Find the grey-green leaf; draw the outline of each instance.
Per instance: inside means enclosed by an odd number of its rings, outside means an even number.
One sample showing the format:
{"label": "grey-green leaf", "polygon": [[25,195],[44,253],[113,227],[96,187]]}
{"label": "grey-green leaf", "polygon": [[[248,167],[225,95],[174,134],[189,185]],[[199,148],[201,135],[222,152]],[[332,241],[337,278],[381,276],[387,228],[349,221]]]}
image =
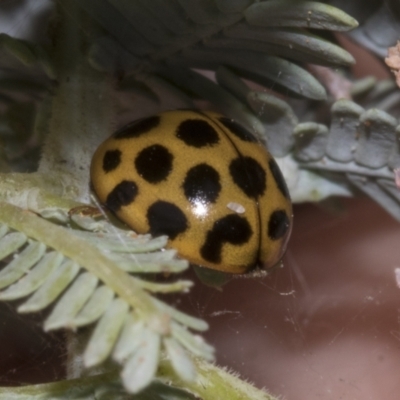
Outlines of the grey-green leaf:
{"label": "grey-green leaf", "polygon": [[353,159],[358,139],[358,130],[360,123],[359,119],[364,110],[362,107],[349,100],[342,99],[335,102],[331,109],[332,119],[330,129],[330,133],[328,139],[326,152],[329,157],[336,161],[343,162],[349,162]]}
{"label": "grey-green leaf", "polygon": [[74,234],[87,240],[99,247],[113,253],[137,253],[148,252],[161,249],[167,244],[168,237],[164,235],[154,238],[153,238],[148,235],[142,235],[133,237],[127,232],[122,233],[118,231],[114,233],[110,232],[105,235],[104,232],[99,233],[79,231],[75,231]]}
{"label": "grey-green leaf", "polygon": [[197,24],[205,25],[209,25],[217,23],[220,15],[219,11],[214,3],[210,1],[186,0],[176,0],[184,10],[187,15],[187,17]]}
{"label": "grey-green leaf", "polygon": [[70,260],[67,260],[56,269],[52,273],[41,287],[24,303],[18,307],[18,312],[35,312],[43,309],[52,303],[65,289],[74,279],[79,271],[79,265]]}
{"label": "grey-green leaf", "polygon": [[293,149],[294,141],[293,129],[298,123],[298,119],[297,117],[291,108],[285,101],[280,99],[276,96],[267,93],[251,91],[247,96],[247,100],[252,109],[258,114],[265,127],[265,131],[264,136],[269,150],[274,157],[284,157]]}
{"label": "grey-green leaf", "polygon": [[160,311],[170,314],[173,319],[192,329],[200,331],[204,331],[208,329],[208,325],[205,321],[182,312],[173,307],[172,307],[165,303],[153,297],[152,299],[155,304]]}
{"label": "grey-green leaf", "polygon": [[134,55],[143,56],[154,51],[154,46],[138,32],[134,28],[115,7],[106,0],[74,0],[77,4],[90,14],[94,19],[114,36],[122,46]]}
{"label": "grey-green leaf", "polygon": [[125,364],[122,373],[122,378],[124,385],[129,392],[136,393],[146,387],[152,380],[157,370],[160,348],[160,335],[148,328],[145,328],[145,333],[141,342],[137,350],[128,360]]}
{"label": "grey-green leaf", "polygon": [[88,301],[82,309],[70,323],[71,327],[78,327],[82,326],[87,325],[95,321],[103,315],[107,310],[114,296],[114,292],[109,287],[105,286],[99,286],[94,292]]}
{"label": "grey-green leaf", "polygon": [[304,162],[320,160],[324,156],[328,135],[328,128],[324,125],[311,122],[309,123],[302,123],[296,126],[294,131],[296,151],[296,158]]}
{"label": "grey-green leaf", "polygon": [[[41,259],[45,252],[46,248],[44,244],[33,241],[19,254],[0,272],[0,288],[5,287],[16,281],[21,277],[34,265]],[[21,236],[21,241],[23,240]],[[7,235],[9,236],[13,234]]]}
{"label": "grey-green leaf", "polygon": [[388,162],[391,151],[396,144],[396,140],[395,131],[397,123],[396,119],[383,111],[372,109],[363,113],[360,119],[360,136],[355,154],[355,159],[359,164],[367,166],[371,168],[379,168],[385,166]]}
{"label": "grey-green leaf", "polygon": [[6,224],[0,223],[0,241],[3,238],[8,231],[8,226]]}
{"label": "grey-green leaf", "polygon": [[246,20],[251,24],[260,26],[295,27],[300,27],[316,29],[323,29],[337,31],[346,31],[358,27],[357,21],[341,10],[332,6],[318,2],[306,1],[280,0],[269,0],[271,1],[256,2],[246,9],[244,13]]}
{"label": "grey-green leaf", "polygon": [[89,273],[83,273],[76,279],[70,288],[66,291],[53,309],[51,313],[46,320],[44,324],[44,328],[46,331],[69,326],[71,321],[80,310],[93,293],[98,283],[98,278]]}
{"label": "grey-green leaf", "polygon": [[156,0],[147,1],[149,0],[138,0],[158,21],[158,23],[163,25],[169,30],[173,32],[178,35],[186,35],[190,34],[193,28],[193,24],[187,17],[185,13],[183,8],[175,1]]}
{"label": "grey-green leaf", "polygon": [[244,40],[249,43],[245,48],[263,51],[263,43],[270,45],[276,46],[276,50],[268,52],[269,48],[265,46],[265,52],[271,55],[283,55],[289,58],[297,59],[304,62],[315,63],[326,65],[349,65],[354,64],[355,60],[350,53],[338,46],[330,42],[304,30],[296,29],[284,29],[276,28],[264,29],[253,27],[245,23],[239,23],[225,30],[224,33],[228,38],[234,38],[232,45],[236,42],[242,44]]}
{"label": "grey-green leaf", "polygon": [[19,232],[12,232],[1,238],[0,243],[0,260],[2,260],[13,253],[26,243],[28,237],[24,234]]}
{"label": "grey-green leaf", "polygon": [[250,110],[227,91],[207,78],[188,68],[183,68],[175,65],[168,68],[160,68],[158,71],[160,75],[175,82],[178,86],[186,88],[200,96],[212,102],[224,113],[229,116],[235,117],[236,120],[253,129],[258,132],[262,132],[263,128],[260,122]]}
{"label": "grey-green leaf", "polygon": [[[230,67],[243,77],[248,78],[265,86],[277,90],[281,90],[316,100],[324,100],[326,97],[326,91],[316,78],[299,66],[279,57],[267,56],[261,53],[242,50],[237,50],[222,48],[204,49],[199,48],[188,50],[182,53],[183,62],[198,68],[216,69],[222,64]],[[251,121],[247,122],[242,116],[240,121],[237,116],[243,114],[244,108],[241,104],[230,111],[238,122],[242,122],[244,125],[254,129],[258,132],[262,133],[264,128],[259,127],[261,121],[257,120],[257,126]],[[213,101],[212,93],[206,97]],[[247,109],[245,115],[252,115]],[[224,99],[221,96],[221,103]],[[199,95],[204,95],[200,91]]]}
{"label": "grey-green leaf", "polygon": [[173,38],[170,31],[160,24],[156,18],[138,1],[122,0],[108,0],[108,2],[114,6],[124,17],[136,31],[154,45],[159,46],[164,46],[172,42]]}
{"label": "grey-green leaf", "polygon": [[195,367],[193,363],[186,353],[182,346],[172,337],[166,337],[163,341],[164,346],[168,355],[172,365],[177,374],[185,381],[194,381],[196,375],[196,371]]}
{"label": "grey-green leaf", "polygon": [[185,328],[175,322],[171,322],[171,330],[172,336],[176,338],[183,346],[197,356],[202,357],[210,361],[214,360],[214,348],[206,343],[202,337],[198,335],[194,335]]}
{"label": "grey-green leaf", "polygon": [[28,274],[2,292],[0,292],[0,300],[11,300],[20,298],[28,295],[38,289],[46,280],[53,271],[60,266],[64,258],[59,252],[50,252],[45,255],[29,272]]}
{"label": "grey-green leaf", "polygon": [[128,272],[137,273],[154,273],[167,272],[178,273],[188,268],[188,261],[176,258],[176,250],[171,249],[160,252],[137,254],[111,254],[107,256],[115,262],[122,269]]}
{"label": "grey-green leaf", "polygon": [[20,39],[14,38],[4,33],[0,33],[0,45],[6,49],[25,65],[29,66],[33,65],[36,61],[36,57],[29,43],[25,41]]}
{"label": "grey-green leaf", "polygon": [[129,308],[128,304],[123,300],[118,298],[113,300],[113,301],[106,312],[98,322],[84,353],[84,363],[87,368],[98,364],[102,362],[110,355],[111,351],[114,346],[127,316]]}
{"label": "grey-green leaf", "polygon": [[253,0],[215,0],[215,2],[219,10],[225,13],[230,13],[241,12],[243,11],[249,6],[253,3]]}
{"label": "grey-green leaf", "polygon": [[146,333],[144,322],[135,318],[130,314],[126,320],[120,336],[114,348],[112,358],[117,361],[121,363],[127,359],[140,345],[144,337],[145,331]]}

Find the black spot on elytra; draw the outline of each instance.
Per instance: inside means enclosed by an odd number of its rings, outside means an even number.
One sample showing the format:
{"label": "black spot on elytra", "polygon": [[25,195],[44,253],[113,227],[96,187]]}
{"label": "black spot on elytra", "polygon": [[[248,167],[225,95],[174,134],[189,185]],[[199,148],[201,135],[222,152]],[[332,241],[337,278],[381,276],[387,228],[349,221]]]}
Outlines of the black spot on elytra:
{"label": "black spot on elytra", "polygon": [[218,197],[221,189],[220,177],[217,171],[212,167],[204,163],[191,168],[187,173],[184,182],[182,186],[187,199],[192,202],[200,201],[201,202],[214,203]]}
{"label": "black spot on elytra", "polygon": [[235,183],[248,197],[255,198],[262,195],[266,189],[266,173],[260,164],[253,158],[247,156],[245,157],[237,157],[236,159],[232,160],[229,166],[230,173],[232,178]]}
{"label": "black spot on elytra", "polygon": [[219,136],[215,129],[206,121],[201,119],[187,119],[181,123],[178,127],[176,132],[176,136],[183,141],[186,145],[194,147],[199,148],[207,146],[213,146],[219,142]]}
{"label": "black spot on elytra", "polygon": [[105,204],[111,211],[116,212],[123,206],[127,206],[133,202],[138,193],[138,188],[135,182],[126,180],[124,180],[114,187],[107,197]]}
{"label": "black spot on elytra", "polygon": [[281,172],[275,160],[271,158],[269,162],[269,167],[272,174],[276,182],[278,188],[285,198],[290,199],[290,195],[285,181]]}
{"label": "black spot on elytra", "polygon": [[156,116],[149,117],[140,119],[132,122],[117,131],[114,135],[114,139],[122,139],[135,138],[140,136],[148,132],[158,126],[160,122],[160,116]]}
{"label": "black spot on elytra", "polygon": [[121,151],[117,149],[113,150],[109,150],[104,154],[102,167],[104,172],[107,173],[112,171],[116,169],[119,165],[121,161]]}
{"label": "black spot on elytra", "polygon": [[270,216],[268,223],[268,229],[267,233],[270,239],[275,240],[280,239],[285,236],[289,229],[290,225],[290,221],[288,216],[284,210],[275,210]]}
{"label": "black spot on elytra", "polygon": [[207,233],[205,242],[201,248],[200,251],[201,256],[207,261],[215,263],[220,263],[221,261],[222,247],[224,243],[228,243],[236,245],[241,245],[248,242],[253,232],[249,223],[246,218],[243,217],[236,214],[230,214],[217,220],[211,229]]}
{"label": "black spot on elytra", "polygon": [[166,179],[172,170],[173,155],[169,152],[167,148],[161,145],[156,144],[145,148],[136,156],[134,163],[137,171],[140,176],[148,182],[154,184]]}
{"label": "black spot on elytra", "polygon": [[245,128],[235,121],[226,117],[220,117],[219,120],[228,130],[240,139],[244,141],[251,142],[257,142],[258,144],[258,141],[255,136],[254,136]]}
{"label": "black spot on elytra", "polygon": [[155,236],[167,234],[171,239],[173,239],[179,234],[184,232],[188,227],[187,219],[182,210],[173,204],[165,201],[157,201],[151,205],[147,211],[147,218],[150,229],[150,233]]}

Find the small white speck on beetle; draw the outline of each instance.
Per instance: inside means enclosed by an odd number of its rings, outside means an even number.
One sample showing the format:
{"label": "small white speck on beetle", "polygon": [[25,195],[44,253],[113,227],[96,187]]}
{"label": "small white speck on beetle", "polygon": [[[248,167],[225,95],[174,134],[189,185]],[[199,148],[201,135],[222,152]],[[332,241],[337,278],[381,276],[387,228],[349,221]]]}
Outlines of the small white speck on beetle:
{"label": "small white speck on beetle", "polygon": [[227,204],[227,208],[228,208],[233,211],[239,214],[241,214],[245,212],[245,208],[241,204],[233,202],[231,202]]}

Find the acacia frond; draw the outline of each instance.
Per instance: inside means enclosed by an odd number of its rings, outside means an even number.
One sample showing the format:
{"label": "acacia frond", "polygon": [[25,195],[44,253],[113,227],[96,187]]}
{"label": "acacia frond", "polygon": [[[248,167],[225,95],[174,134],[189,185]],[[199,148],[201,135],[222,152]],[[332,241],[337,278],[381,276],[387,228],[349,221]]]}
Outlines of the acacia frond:
{"label": "acacia frond", "polygon": [[346,100],[339,100],[333,104],[331,114],[332,120],[329,128],[324,125],[313,123],[303,123],[298,125],[294,131],[296,141],[294,156],[303,168],[307,168],[317,171],[334,172],[336,176],[340,174],[352,184],[372,198],[398,220],[400,220],[400,194],[399,189],[395,182],[395,172],[400,166],[400,149],[399,144],[400,128],[397,119],[381,110],[373,109],[366,110],[352,101]]}
{"label": "acacia frond", "polygon": [[[200,337],[191,333],[189,329],[203,331],[208,325],[203,321],[180,312],[153,297],[151,293],[164,292],[186,292],[192,283],[182,280],[170,283],[155,283],[129,274],[125,271],[150,274],[156,272],[176,273],[188,267],[187,261],[175,258],[175,252],[159,251],[166,243],[167,237],[152,239],[149,235],[138,236],[129,231],[124,231],[106,223],[100,224],[102,231],[92,232],[55,225],[33,214],[3,202],[0,206],[0,258],[5,265],[0,274],[0,300],[15,300],[30,297],[18,307],[18,312],[37,312],[51,305],[52,310],[44,322],[45,330],[64,328],[74,329],[90,324],[96,324],[84,354],[84,362],[87,368],[98,365],[110,357],[123,365],[122,379],[126,388],[131,392],[137,392],[148,385],[156,373],[160,357],[166,353],[177,374],[184,380],[194,380],[196,373],[195,368],[186,351],[209,360],[213,360],[213,348]],[[74,222],[79,224],[79,216],[75,215]]]}

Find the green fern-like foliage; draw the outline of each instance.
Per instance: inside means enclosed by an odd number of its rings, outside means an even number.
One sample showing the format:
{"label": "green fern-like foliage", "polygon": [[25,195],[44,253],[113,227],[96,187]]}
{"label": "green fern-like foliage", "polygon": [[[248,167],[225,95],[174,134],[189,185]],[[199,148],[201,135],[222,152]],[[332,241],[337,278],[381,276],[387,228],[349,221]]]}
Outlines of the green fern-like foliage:
{"label": "green fern-like foliage", "polygon": [[[96,375],[84,377],[80,367],[69,366],[69,380],[43,385],[0,389],[0,399],[71,398],[202,399],[273,399],[269,395],[212,364],[214,349],[197,334],[208,328],[206,322],[185,314],[156,298],[157,293],[187,293],[193,283],[178,278],[162,284],[151,279],[157,273],[178,274],[189,265],[172,250],[164,250],[168,238],[138,235],[97,214],[89,185],[89,165],[94,149],[120,125],[129,120],[166,109],[195,107],[203,103],[241,122],[266,142],[282,169],[294,201],[317,200],[333,195],[353,196],[355,188],[360,188],[400,219],[399,197],[394,188],[391,170],[398,167],[397,122],[389,113],[400,99],[392,84],[375,85],[375,81],[350,82],[352,99],[333,101],[308,64],[340,68],[344,75],[355,60],[332,40],[331,31],[346,32],[358,26],[355,20],[339,8],[342,2],[332,1],[333,6],[322,2],[281,0],[258,1],[250,0],[55,0],[49,40],[38,43],[0,34],[3,62],[0,78],[0,102],[5,110],[0,117],[0,257],[4,266],[0,273],[0,299],[6,301],[25,299],[18,308],[19,313],[35,312],[52,306],[44,322],[44,330],[64,328],[76,330],[81,345],[71,357],[77,360],[82,356],[83,366]],[[89,338],[80,336],[78,328],[89,325],[94,329]],[[330,122],[319,116],[330,107]],[[211,71],[213,80],[198,69]],[[361,41],[359,32],[352,36]]]}

